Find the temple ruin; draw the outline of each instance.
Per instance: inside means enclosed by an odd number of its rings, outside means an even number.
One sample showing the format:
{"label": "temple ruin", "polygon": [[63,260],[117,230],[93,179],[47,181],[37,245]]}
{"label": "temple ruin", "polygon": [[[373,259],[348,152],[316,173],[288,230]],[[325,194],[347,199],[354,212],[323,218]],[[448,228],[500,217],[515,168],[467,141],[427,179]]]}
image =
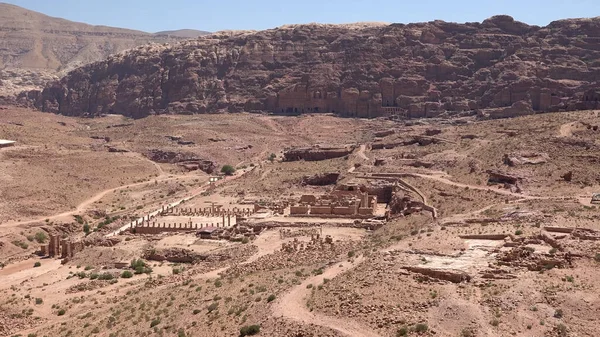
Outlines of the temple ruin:
{"label": "temple ruin", "polygon": [[328,194],[320,196],[310,195],[303,195],[300,199],[298,204],[290,206],[290,216],[296,216],[336,217],[356,217],[360,218],[373,216],[377,207],[377,195],[370,195],[365,190],[364,192],[357,188],[349,190],[335,190]]}
{"label": "temple ruin", "polygon": [[40,255],[44,256],[53,257],[59,257],[63,259],[69,259],[73,257],[76,252],[82,251],[84,247],[83,242],[73,242],[67,239],[62,239],[56,235],[50,234],[49,237],[49,243],[40,247]]}

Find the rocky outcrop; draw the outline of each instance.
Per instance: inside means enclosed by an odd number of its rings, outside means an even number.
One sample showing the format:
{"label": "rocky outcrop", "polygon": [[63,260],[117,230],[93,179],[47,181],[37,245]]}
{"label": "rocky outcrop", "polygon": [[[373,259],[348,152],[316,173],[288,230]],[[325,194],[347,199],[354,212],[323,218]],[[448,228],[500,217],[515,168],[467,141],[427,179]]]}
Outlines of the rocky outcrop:
{"label": "rocky outcrop", "polygon": [[503,158],[504,163],[509,166],[517,166],[529,164],[532,165],[545,164],[549,159],[548,153],[524,152],[522,153],[517,153],[505,154]]}
{"label": "rocky outcrop", "polygon": [[153,149],[144,154],[145,156],[151,160],[158,163],[163,163],[176,164],[185,169],[190,171],[195,170],[201,170],[209,174],[213,173],[216,168],[216,164],[211,161],[198,158],[195,154],[191,153],[168,151],[157,149]]}
{"label": "rocky outcrop", "polygon": [[297,161],[301,160],[310,161],[318,161],[330,159],[343,157],[351,154],[354,150],[356,146],[343,146],[339,147],[335,146],[317,146],[313,147],[292,148],[284,150],[284,161]]}
{"label": "rocky outcrop", "polygon": [[302,185],[318,186],[335,185],[340,177],[340,173],[321,173],[323,174],[318,174],[310,176],[306,176],[302,178]]}
{"label": "rocky outcrop", "polygon": [[506,16],[496,16],[479,23],[460,24],[438,21],[411,24],[293,25],[257,32],[222,32],[171,45],[149,45],[111,56],[106,60],[76,69],[60,80],[50,84],[41,92],[24,93],[21,97],[42,110],[67,115],[114,113],[135,117],[164,113],[202,113],[250,111],[266,111],[283,114],[319,113],[328,112],[351,117],[369,117],[397,115],[413,118],[444,116],[479,111],[490,118],[507,117],[532,113],[598,107],[598,95],[595,90],[600,61],[599,18],[554,21],[546,27],[529,26]]}
{"label": "rocky outcrop", "polygon": [[420,274],[435,279],[447,281],[454,283],[468,282],[471,280],[471,276],[464,271],[447,269],[434,269],[430,268],[418,267],[407,266],[402,268],[411,272]]}
{"label": "rocky outcrop", "polygon": [[488,180],[488,183],[497,183],[504,184],[517,185],[521,180],[522,182],[522,177],[511,175],[503,172],[491,170],[486,171],[486,174],[487,172],[489,176]]}

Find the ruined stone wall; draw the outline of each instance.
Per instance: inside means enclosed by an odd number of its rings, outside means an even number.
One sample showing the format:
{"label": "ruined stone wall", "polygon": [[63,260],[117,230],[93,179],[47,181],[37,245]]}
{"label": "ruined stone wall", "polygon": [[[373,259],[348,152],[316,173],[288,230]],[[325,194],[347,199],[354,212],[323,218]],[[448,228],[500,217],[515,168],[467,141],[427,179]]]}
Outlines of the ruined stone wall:
{"label": "ruined stone wall", "polygon": [[310,214],[314,215],[315,214],[332,214],[332,207],[330,206],[311,206],[310,210]]}
{"label": "ruined stone wall", "polygon": [[357,214],[358,205],[354,206],[348,206],[344,207],[340,206],[336,206],[332,208],[332,214],[337,215],[352,215]]}
{"label": "ruined stone wall", "polygon": [[308,206],[291,206],[290,209],[290,213],[291,215],[304,214],[308,214],[309,208]]}
{"label": "ruined stone wall", "polygon": [[373,215],[374,213],[374,212],[373,208],[362,208],[362,207],[358,209],[358,214],[363,215]]}

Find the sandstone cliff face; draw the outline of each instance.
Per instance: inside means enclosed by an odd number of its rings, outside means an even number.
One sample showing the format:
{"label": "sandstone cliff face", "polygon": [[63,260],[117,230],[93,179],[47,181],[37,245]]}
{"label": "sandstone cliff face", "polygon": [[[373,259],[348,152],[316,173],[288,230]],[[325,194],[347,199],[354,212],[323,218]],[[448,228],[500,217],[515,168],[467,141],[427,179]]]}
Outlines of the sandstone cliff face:
{"label": "sandstone cliff face", "polygon": [[214,34],[171,46],[155,45],[144,46],[74,70],[61,80],[48,85],[42,92],[31,92],[21,95],[42,110],[69,115],[116,113],[137,118],[159,113],[190,113],[260,111],[290,114],[331,112],[350,117],[372,117],[386,115],[399,115],[407,117],[430,117],[486,109],[484,114],[493,118],[519,114],[596,107],[596,96],[591,94],[600,73],[600,19],[557,20],[546,27],[529,26],[506,16],[495,16],[481,23],[456,24],[439,21],[415,24],[369,25],[298,25],[257,32],[231,32]]}

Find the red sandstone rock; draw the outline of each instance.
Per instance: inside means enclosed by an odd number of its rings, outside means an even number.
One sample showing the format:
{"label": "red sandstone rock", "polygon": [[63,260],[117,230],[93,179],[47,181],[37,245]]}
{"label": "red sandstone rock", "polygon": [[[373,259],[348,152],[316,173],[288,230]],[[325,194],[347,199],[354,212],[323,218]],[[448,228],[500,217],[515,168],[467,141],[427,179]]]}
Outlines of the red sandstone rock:
{"label": "red sandstone rock", "polygon": [[600,26],[600,19],[563,20],[550,23],[547,27],[530,26],[506,16],[496,16],[479,23],[458,24],[439,21],[413,24],[369,25],[293,25],[253,33],[241,32],[223,32],[171,45],[147,45],[112,56],[105,60],[76,69],[59,81],[50,84],[41,92],[27,92],[20,95],[19,102],[29,102],[41,110],[69,115],[94,115],[114,113],[137,117],[161,113],[188,113],[262,111],[289,114],[330,112],[353,117],[371,117],[394,114],[410,117],[429,117],[478,109],[490,117],[508,117],[536,112],[596,108],[600,105],[595,88],[600,41],[595,37]]}

